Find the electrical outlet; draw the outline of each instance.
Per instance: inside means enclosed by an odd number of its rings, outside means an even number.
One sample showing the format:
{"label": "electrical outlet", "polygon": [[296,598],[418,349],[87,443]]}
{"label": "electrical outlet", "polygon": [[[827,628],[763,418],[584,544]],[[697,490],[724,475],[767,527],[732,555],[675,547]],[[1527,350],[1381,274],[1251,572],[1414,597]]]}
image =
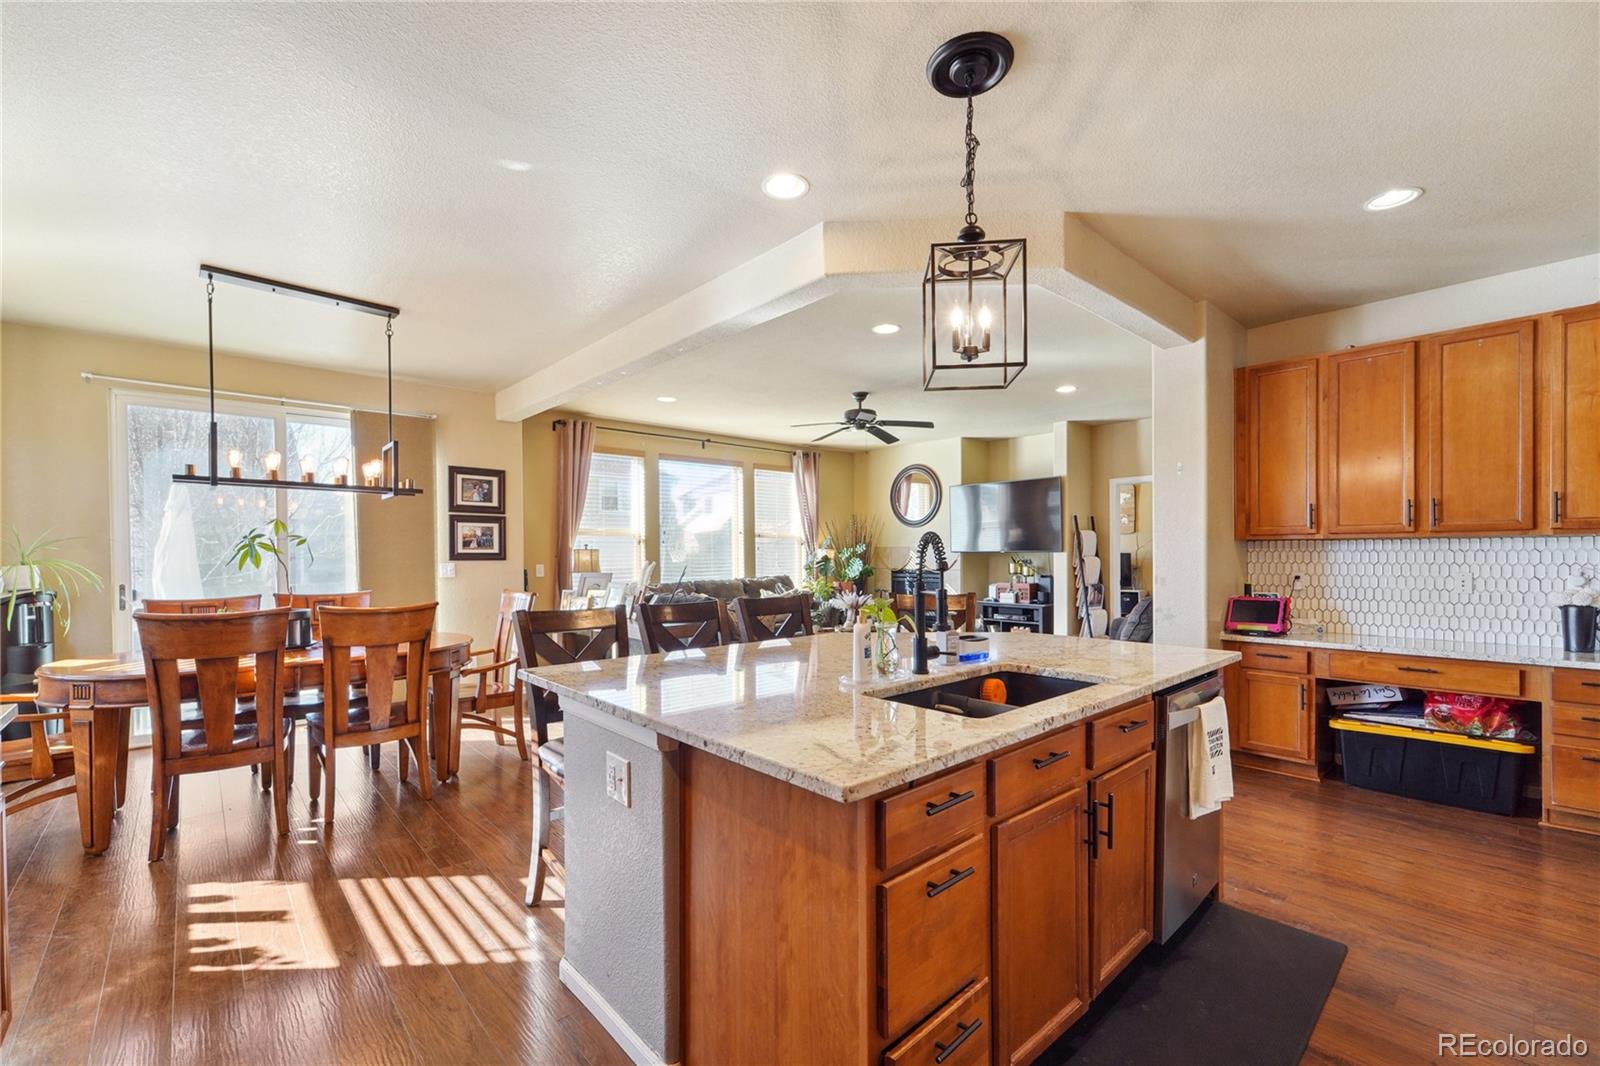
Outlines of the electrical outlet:
{"label": "electrical outlet", "polygon": [[456,574],[455,564],[452,562],[439,563],[438,570],[440,578],[448,579],[455,578]]}
{"label": "electrical outlet", "polygon": [[544,563],[536,563],[534,570],[534,577],[543,579],[546,575],[546,568]]}
{"label": "electrical outlet", "polygon": [[606,756],[606,795],[625,807],[631,807],[631,767],[629,761],[614,753],[607,751]]}

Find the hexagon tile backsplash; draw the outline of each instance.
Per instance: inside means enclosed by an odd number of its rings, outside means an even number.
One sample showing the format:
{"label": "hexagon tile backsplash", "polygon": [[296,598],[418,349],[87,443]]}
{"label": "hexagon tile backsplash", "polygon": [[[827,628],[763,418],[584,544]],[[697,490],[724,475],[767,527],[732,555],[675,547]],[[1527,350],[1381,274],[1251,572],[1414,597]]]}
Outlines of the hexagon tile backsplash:
{"label": "hexagon tile backsplash", "polygon": [[1600,536],[1565,536],[1297,541],[1254,541],[1246,544],[1246,577],[1259,593],[1287,594],[1296,575],[1303,577],[1293,596],[1292,620],[1297,624],[1323,624],[1329,633],[1519,644],[1557,640],[1560,636],[1559,613],[1550,598],[1580,566],[1600,566]]}

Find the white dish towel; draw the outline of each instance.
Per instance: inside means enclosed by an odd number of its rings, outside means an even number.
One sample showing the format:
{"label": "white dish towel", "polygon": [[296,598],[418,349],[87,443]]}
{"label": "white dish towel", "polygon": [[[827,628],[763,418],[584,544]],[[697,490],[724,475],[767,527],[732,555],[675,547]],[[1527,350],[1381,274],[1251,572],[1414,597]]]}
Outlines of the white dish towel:
{"label": "white dish towel", "polygon": [[1233,798],[1233,786],[1226,705],[1224,699],[1219,696],[1198,707],[1198,719],[1189,732],[1188,770],[1189,774],[1188,815],[1192,820],[1218,811],[1223,803]]}

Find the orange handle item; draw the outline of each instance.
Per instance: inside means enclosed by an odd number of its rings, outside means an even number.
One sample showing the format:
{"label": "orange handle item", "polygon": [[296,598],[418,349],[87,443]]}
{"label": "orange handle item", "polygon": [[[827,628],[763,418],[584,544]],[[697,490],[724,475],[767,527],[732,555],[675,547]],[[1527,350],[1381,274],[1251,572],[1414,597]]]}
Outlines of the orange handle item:
{"label": "orange handle item", "polygon": [[1007,689],[1004,681],[999,678],[989,678],[984,680],[980,686],[979,698],[986,701],[1003,704],[1007,702]]}

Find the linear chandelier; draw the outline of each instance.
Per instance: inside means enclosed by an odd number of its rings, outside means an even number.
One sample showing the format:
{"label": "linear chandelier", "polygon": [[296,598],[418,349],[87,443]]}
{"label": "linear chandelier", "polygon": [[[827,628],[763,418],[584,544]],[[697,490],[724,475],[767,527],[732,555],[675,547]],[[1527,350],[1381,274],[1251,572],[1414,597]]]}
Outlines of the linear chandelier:
{"label": "linear chandelier", "polygon": [[[198,274],[206,280],[209,414],[208,471],[202,474],[191,464],[172,478],[177,483],[217,486],[224,484],[259,488],[332,491],[377,495],[384,499],[423,495],[411,480],[399,477],[399,446],[394,434],[394,413],[392,357],[393,320],[400,313],[398,308],[201,263]],[[360,482],[351,482],[346,459],[338,461],[329,481],[318,481],[313,457],[302,456],[300,480],[287,482],[279,476],[283,458],[275,449],[261,457],[267,476],[262,478],[244,478],[242,450],[232,447],[227,454],[228,476],[219,476],[219,436],[216,402],[213,302],[216,280],[222,282],[273,293],[294,296],[385,318],[387,397],[387,440],[377,457],[362,464]]]}

